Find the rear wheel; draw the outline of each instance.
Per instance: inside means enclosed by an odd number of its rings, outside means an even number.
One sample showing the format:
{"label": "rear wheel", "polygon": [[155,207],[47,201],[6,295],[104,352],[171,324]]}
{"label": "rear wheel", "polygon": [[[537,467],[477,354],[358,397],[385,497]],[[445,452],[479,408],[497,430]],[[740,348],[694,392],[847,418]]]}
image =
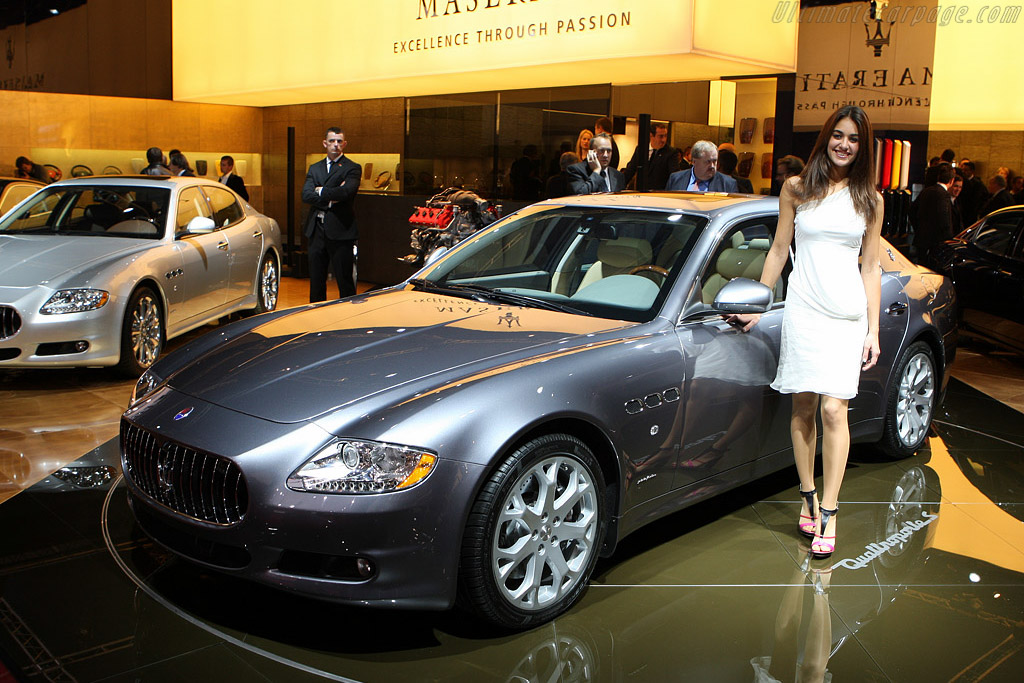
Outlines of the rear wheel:
{"label": "rear wheel", "polygon": [[548,621],[569,609],[583,594],[598,557],[606,524],[601,469],[589,448],[579,439],[563,433],[534,438],[516,450],[494,473],[478,495],[469,518],[462,550],[460,580],[462,602],[485,620],[505,628],[528,628]]}
{"label": "rear wheel", "polygon": [[890,389],[886,407],[885,424],[882,438],[878,445],[889,456],[899,458],[910,456],[922,445],[929,431],[936,401],[938,380],[933,353],[926,343],[918,341],[910,345],[903,353],[898,364],[893,385]]}
{"label": "rear wheel", "polygon": [[119,374],[132,377],[138,377],[156,361],[162,350],[164,339],[164,322],[160,300],[150,288],[143,287],[136,290],[129,300],[122,326],[121,339],[120,361],[116,369]]}
{"label": "rear wheel", "polygon": [[276,261],[273,255],[269,253],[264,256],[259,268],[257,283],[257,306],[254,312],[261,313],[272,311],[276,308],[279,292],[280,279]]}

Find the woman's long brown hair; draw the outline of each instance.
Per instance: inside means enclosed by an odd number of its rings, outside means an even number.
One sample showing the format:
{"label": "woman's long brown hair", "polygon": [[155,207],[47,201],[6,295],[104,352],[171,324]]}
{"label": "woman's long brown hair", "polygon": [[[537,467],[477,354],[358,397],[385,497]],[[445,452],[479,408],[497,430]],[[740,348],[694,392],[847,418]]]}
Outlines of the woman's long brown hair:
{"label": "woman's long brown hair", "polygon": [[827,146],[839,121],[848,117],[857,128],[859,147],[853,163],[847,174],[851,196],[857,213],[864,218],[866,225],[871,225],[875,219],[877,191],[874,180],[874,144],[873,129],[865,112],[859,106],[847,105],[835,111],[824,124],[815,143],[808,162],[801,174],[797,193],[800,200],[807,201],[822,199],[828,194],[833,164],[827,152]]}

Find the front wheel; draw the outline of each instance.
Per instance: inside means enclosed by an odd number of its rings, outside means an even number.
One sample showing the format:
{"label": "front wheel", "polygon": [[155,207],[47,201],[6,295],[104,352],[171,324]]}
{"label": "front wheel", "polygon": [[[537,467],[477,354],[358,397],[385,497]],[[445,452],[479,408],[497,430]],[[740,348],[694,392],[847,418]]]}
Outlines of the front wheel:
{"label": "front wheel", "polygon": [[279,292],[280,279],[276,261],[273,255],[269,253],[264,256],[259,268],[256,286],[257,302],[255,313],[262,313],[272,311],[276,308]]}
{"label": "front wheel", "polygon": [[120,356],[117,372],[122,375],[137,378],[156,361],[162,350],[164,339],[164,324],[160,300],[152,290],[146,287],[142,287],[133,293],[127,305],[121,331]]}
{"label": "front wheel", "polygon": [[884,453],[892,457],[901,458],[910,456],[922,445],[928,433],[934,412],[938,379],[933,353],[926,343],[918,341],[908,346],[900,358],[894,380],[887,399],[883,435],[878,445]]}
{"label": "front wheel", "polygon": [[468,521],[461,555],[460,592],[464,604],[485,620],[504,628],[529,628],[545,622],[568,610],[583,594],[598,557],[605,529],[604,482],[600,468],[590,449],[580,440],[564,433],[537,437],[517,449],[491,476],[476,499]]}

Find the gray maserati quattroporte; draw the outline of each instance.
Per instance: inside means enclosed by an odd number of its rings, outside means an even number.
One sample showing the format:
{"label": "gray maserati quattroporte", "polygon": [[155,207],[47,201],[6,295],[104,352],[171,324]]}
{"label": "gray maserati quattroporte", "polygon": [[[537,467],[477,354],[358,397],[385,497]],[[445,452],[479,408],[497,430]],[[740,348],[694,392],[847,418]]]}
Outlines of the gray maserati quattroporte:
{"label": "gray maserati quattroporte", "polygon": [[[444,610],[458,601],[487,621],[510,627],[534,626],[569,609],[582,596],[598,556],[611,554],[621,539],[647,522],[790,464],[789,399],[768,388],[775,374],[788,271],[773,292],[757,281],[778,220],[778,200],[745,196],[665,193],[577,196],[531,205],[470,238],[404,283],[365,295],[252,317],[200,338],[155,364],[140,378],[121,428],[122,462],[132,508],[142,528],[165,547],[204,566],[297,593],[352,604]],[[955,298],[948,280],[915,266],[882,242],[881,363],[864,374],[849,414],[853,440],[874,443],[894,457],[910,454],[923,442],[955,352]],[[759,324],[747,334],[724,322],[726,311],[765,311]]]}

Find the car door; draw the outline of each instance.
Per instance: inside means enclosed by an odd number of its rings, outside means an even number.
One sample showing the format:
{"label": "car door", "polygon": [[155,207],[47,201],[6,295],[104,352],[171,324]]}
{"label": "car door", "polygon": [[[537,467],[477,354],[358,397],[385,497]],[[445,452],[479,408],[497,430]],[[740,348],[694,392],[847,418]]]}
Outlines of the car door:
{"label": "car door", "polygon": [[725,474],[724,483],[729,481],[728,471],[734,471],[738,482],[749,478],[748,466],[762,456],[788,446],[788,407],[783,407],[784,399],[769,386],[776,374],[785,283],[781,281],[776,288],[776,302],[748,334],[727,323],[712,307],[716,293],[735,276],[759,280],[774,233],[777,216],[771,215],[743,221],[729,228],[713,253],[700,278],[700,302],[691,308],[676,329],[684,357],[684,424],[674,484],[676,488],[690,485],[708,477]]}
{"label": "car door", "polygon": [[996,308],[1002,312],[1003,320],[996,326],[994,335],[1003,342],[1019,349],[1024,349],[1024,226],[1018,226],[1018,233],[1012,248],[1003,260],[994,280],[993,298]]}
{"label": "car door", "polygon": [[263,252],[263,234],[259,225],[253,219],[248,219],[233,193],[225,189],[210,185],[204,185],[202,189],[208,199],[216,229],[228,243],[227,251],[229,268],[228,283],[225,289],[225,302],[230,303],[252,294],[257,271]]}
{"label": "car door", "polygon": [[1010,211],[989,216],[971,237],[964,262],[953,265],[953,273],[964,324],[968,327],[998,339],[1008,337],[1006,333],[1012,325],[1010,318],[1013,311],[1020,311],[1020,297],[1015,301],[1010,297],[1014,289],[1013,272],[1021,273],[1019,261],[1015,261],[1012,250],[1019,241],[1021,221],[1024,211]]}
{"label": "car door", "polygon": [[222,307],[226,301],[229,276],[229,243],[224,232],[215,228],[212,232],[201,234],[189,234],[187,230],[191,220],[200,217],[213,219],[207,200],[198,187],[188,187],[179,192],[175,215],[175,243],[181,255],[182,263],[180,271],[168,278],[182,289],[181,320],[190,320],[206,315],[212,310]]}

